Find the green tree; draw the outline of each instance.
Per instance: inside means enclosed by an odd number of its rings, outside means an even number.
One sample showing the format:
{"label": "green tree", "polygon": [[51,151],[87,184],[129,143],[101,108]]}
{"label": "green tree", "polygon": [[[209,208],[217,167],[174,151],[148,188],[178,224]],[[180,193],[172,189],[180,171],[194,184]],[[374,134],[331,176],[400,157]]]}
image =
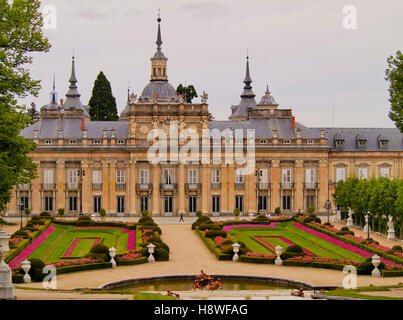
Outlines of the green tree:
{"label": "green tree", "polygon": [[32,123],[36,123],[34,122],[38,121],[39,116],[39,112],[37,111],[35,103],[31,103],[31,109],[30,107],[27,111],[27,114],[30,118]]}
{"label": "green tree", "polygon": [[9,105],[14,105],[17,98],[26,97],[29,93],[37,97],[40,87],[40,81],[32,79],[26,66],[27,64],[31,64],[33,60],[31,53],[36,52],[46,52],[51,48],[47,38],[42,35],[43,19],[39,10],[40,4],[40,0],[14,0],[11,5],[8,0],[0,0],[0,101]]}
{"label": "green tree", "polygon": [[115,121],[119,119],[116,104],[116,100],[112,94],[112,91],[110,83],[102,71],[98,75],[96,80],[95,80],[91,98],[89,102],[90,109],[89,111],[92,121]]}
{"label": "green tree", "polygon": [[36,166],[28,155],[37,148],[35,144],[20,136],[20,131],[30,124],[30,119],[21,107],[17,106],[17,99],[25,97],[30,94],[37,97],[40,87],[40,81],[32,79],[26,67],[34,61],[31,54],[35,52],[45,52],[49,50],[50,46],[47,38],[42,35],[43,19],[39,9],[41,2],[37,0],[15,0],[11,2],[6,0],[0,0],[0,132],[0,170],[1,174],[0,185],[0,210],[4,210],[5,204],[10,201],[12,188],[16,185],[22,183],[29,183],[36,175]]}
{"label": "green tree", "polygon": [[400,225],[399,235],[402,240],[403,238],[403,181],[399,180],[397,184],[397,188],[395,204],[394,206],[395,208],[395,216]]}
{"label": "green tree", "polygon": [[389,114],[390,119],[395,122],[396,127],[400,129],[401,132],[403,132],[403,55],[400,50],[396,53],[396,57],[390,56],[387,61],[389,67],[386,71],[386,75],[385,80],[390,82],[389,92],[390,96],[389,101],[391,104],[391,108]]}
{"label": "green tree", "polygon": [[181,84],[180,83],[176,90],[178,94],[182,94],[184,97],[186,103],[192,103],[193,98],[194,98],[198,97],[197,93],[193,85],[190,85],[186,87]]}

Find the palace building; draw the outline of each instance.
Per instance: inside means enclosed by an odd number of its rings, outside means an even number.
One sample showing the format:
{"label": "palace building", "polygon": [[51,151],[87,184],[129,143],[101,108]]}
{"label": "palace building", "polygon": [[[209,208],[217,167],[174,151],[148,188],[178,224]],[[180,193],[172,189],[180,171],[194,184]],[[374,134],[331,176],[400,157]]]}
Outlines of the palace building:
{"label": "palace building", "polygon": [[[296,122],[291,109],[281,109],[268,88],[261,99],[257,100],[251,86],[252,82],[247,59],[243,91],[238,105],[231,106],[229,121],[212,121],[207,102],[207,94],[202,94],[201,103],[188,103],[168,81],[168,60],[161,49],[162,43],[160,22],[158,18],[157,51],[151,59],[151,78],[139,97],[132,93],[118,121],[90,121],[88,107],[81,104],[75,71],[75,62],[73,56],[70,84],[65,101],[58,101],[55,89],[51,92],[51,102],[41,108],[40,120],[23,130],[21,134],[35,142],[38,146],[31,156],[38,165],[38,177],[29,184],[17,185],[13,191],[13,197],[6,210],[8,215],[18,215],[26,208],[31,208],[33,215],[45,211],[55,214],[59,208],[64,208],[67,215],[92,214],[104,208],[109,216],[139,216],[144,209],[154,216],[177,216],[181,214],[194,216],[197,209],[212,216],[229,215],[238,207],[243,215],[272,212],[279,206],[283,213],[292,213],[313,206],[317,212],[324,212],[327,200],[331,201],[336,182],[353,176],[363,178],[379,177],[402,178],[402,136],[398,129],[352,128],[311,128]],[[255,129],[255,148],[256,172],[245,176],[238,164],[183,164],[179,163],[153,164],[148,161],[147,153],[152,143],[147,140],[148,132],[156,127],[168,133],[171,122],[176,122],[180,130],[190,128],[198,131],[201,137],[202,129],[242,129],[245,133],[243,142],[246,146],[247,129]],[[212,148],[221,142],[211,138]]]}

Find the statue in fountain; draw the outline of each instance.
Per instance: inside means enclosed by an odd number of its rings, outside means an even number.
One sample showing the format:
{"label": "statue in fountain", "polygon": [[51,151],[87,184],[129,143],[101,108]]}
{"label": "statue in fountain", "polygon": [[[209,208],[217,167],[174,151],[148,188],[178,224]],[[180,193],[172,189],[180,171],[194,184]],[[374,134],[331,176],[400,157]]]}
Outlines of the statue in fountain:
{"label": "statue in fountain", "polygon": [[201,272],[196,278],[193,284],[192,289],[193,291],[197,289],[204,290],[207,288],[212,291],[217,290],[221,288],[221,279],[214,280],[211,276],[207,275],[202,269]]}

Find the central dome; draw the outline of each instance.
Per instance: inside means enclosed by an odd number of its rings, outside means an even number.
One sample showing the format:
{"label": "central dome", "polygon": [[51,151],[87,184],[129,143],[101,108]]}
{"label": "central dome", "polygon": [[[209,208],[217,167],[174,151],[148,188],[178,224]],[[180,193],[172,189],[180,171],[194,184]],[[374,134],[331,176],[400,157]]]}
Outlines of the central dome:
{"label": "central dome", "polygon": [[151,81],[143,90],[142,94],[141,94],[140,98],[147,99],[152,99],[155,93],[157,93],[159,97],[160,98],[177,99],[177,93],[174,87],[166,81]]}

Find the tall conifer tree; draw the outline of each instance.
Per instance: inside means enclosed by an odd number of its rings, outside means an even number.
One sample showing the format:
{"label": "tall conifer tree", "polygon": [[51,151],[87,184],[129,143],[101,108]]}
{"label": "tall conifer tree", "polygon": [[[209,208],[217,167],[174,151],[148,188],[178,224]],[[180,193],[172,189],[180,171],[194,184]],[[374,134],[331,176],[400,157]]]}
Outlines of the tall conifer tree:
{"label": "tall conifer tree", "polygon": [[102,70],[98,75],[96,80],[95,80],[91,98],[89,102],[90,109],[89,111],[92,121],[114,121],[118,120],[118,116],[116,104],[116,99],[113,97],[110,83],[107,79]]}

